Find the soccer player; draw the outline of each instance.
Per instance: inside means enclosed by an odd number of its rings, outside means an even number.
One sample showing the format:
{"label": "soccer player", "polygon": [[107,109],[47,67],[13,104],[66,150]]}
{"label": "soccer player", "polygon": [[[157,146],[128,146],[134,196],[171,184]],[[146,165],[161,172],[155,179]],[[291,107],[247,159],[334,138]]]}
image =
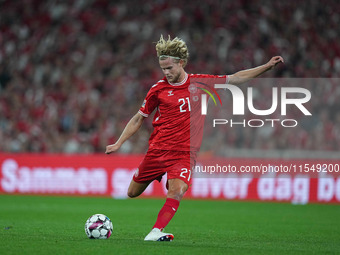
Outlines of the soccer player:
{"label": "soccer player", "polygon": [[144,120],[156,109],[153,121],[154,130],[149,139],[149,148],[144,158],[133,177],[129,186],[127,193],[130,198],[139,196],[154,179],[160,181],[163,175],[167,172],[167,185],[168,191],[166,200],[158,215],[157,219],[150,233],[145,237],[144,241],[173,241],[174,235],[162,232],[177,211],[180,202],[191,183],[191,171],[195,163],[196,154],[200,145],[190,146],[190,114],[191,110],[190,99],[191,88],[190,81],[207,78],[215,78],[226,83],[238,85],[258,76],[271,69],[284,60],[280,55],[272,58],[265,64],[254,68],[241,71],[231,75],[224,75],[220,76],[208,75],[187,74],[184,69],[188,61],[189,53],[186,43],[178,37],[171,40],[170,36],[166,41],[162,35],[156,45],[156,49],[160,67],[166,76],[151,87],[140,109],[131,119],[126,126],[118,140],[113,144],[106,147],[107,154],[117,151],[127,139],[133,135],[141,126]]}

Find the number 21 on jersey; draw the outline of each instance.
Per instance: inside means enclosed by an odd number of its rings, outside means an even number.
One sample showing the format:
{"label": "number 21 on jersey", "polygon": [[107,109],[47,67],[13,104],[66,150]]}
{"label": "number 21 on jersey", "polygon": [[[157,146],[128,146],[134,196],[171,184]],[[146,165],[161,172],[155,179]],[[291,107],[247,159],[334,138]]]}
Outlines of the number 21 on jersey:
{"label": "number 21 on jersey", "polygon": [[181,170],[180,177],[181,177],[188,180],[189,181],[191,177],[191,170],[186,168],[182,168]]}
{"label": "number 21 on jersey", "polygon": [[[187,98],[182,98],[178,99],[178,102],[182,104],[179,106],[180,112],[185,112],[189,111],[190,113],[191,109],[189,97],[185,97]],[[186,106],[187,103],[187,108]]]}

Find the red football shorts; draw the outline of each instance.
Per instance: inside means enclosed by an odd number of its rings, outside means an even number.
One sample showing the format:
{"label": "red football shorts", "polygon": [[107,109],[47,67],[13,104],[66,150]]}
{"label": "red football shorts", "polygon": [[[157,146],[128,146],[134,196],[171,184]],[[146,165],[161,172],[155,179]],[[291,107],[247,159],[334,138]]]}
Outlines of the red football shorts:
{"label": "red football shorts", "polygon": [[181,179],[190,186],[191,185],[192,169],[194,168],[196,159],[196,152],[184,151],[173,151],[167,150],[149,149],[147,153],[133,177],[133,180],[138,183],[143,183],[150,182],[154,180],[158,180],[160,182],[164,174],[167,173],[167,179]]}

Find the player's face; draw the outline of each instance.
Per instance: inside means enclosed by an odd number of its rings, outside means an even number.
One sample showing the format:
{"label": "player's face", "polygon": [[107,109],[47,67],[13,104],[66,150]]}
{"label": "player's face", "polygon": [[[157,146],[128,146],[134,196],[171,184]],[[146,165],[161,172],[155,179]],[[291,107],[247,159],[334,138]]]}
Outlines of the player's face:
{"label": "player's face", "polygon": [[184,74],[183,66],[183,62],[181,59],[177,64],[175,59],[169,57],[169,58],[163,60],[159,60],[159,63],[162,70],[168,81],[172,83],[176,83],[181,82],[185,75]]}

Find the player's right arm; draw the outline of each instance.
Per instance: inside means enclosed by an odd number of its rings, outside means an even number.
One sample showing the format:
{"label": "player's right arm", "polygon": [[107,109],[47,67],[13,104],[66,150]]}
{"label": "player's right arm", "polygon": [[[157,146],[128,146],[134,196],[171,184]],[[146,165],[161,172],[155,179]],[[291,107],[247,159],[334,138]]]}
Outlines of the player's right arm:
{"label": "player's right arm", "polygon": [[109,154],[118,150],[127,139],[128,139],[134,134],[138,131],[142,124],[145,118],[146,117],[142,116],[139,112],[132,117],[124,129],[121,135],[117,141],[116,142],[116,143],[109,145],[106,148],[106,154]]}

